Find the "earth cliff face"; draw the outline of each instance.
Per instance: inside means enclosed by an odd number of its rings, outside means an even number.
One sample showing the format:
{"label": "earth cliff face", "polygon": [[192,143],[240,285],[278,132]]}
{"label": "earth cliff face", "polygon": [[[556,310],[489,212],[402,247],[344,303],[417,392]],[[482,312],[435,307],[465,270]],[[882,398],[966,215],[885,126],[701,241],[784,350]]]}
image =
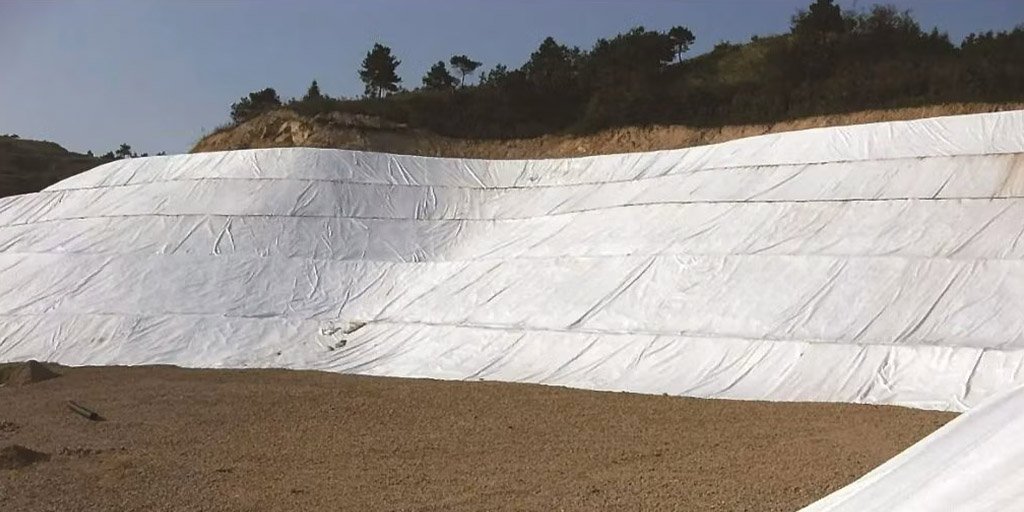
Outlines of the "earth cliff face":
{"label": "earth cliff face", "polygon": [[191,151],[199,152],[278,147],[311,147],[347,149],[427,156],[502,159],[552,158],[662,150],[717,143],[762,134],[811,128],[1021,109],[1024,103],[1001,104],[956,104],[826,115],[771,124],[697,128],[682,126],[657,126],[618,128],[586,135],[549,135],[528,139],[456,139],[368,116],[333,112],[307,117],[285,109],[268,112],[246,122],[217,131],[202,138]]}

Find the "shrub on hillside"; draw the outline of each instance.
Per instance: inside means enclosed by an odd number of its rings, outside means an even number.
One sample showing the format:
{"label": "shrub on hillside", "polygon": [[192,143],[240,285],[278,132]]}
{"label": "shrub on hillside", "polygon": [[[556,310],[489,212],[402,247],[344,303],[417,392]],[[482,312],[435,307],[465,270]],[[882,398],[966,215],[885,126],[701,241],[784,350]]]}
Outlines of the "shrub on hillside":
{"label": "shrub on hillside", "polygon": [[277,108],[281,106],[281,101],[276,91],[272,88],[268,88],[255,92],[249,93],[248,97],[241,98],[238,102],[231,105],[231,117],[233,122],[240,123],[252,118],[261,113]]}

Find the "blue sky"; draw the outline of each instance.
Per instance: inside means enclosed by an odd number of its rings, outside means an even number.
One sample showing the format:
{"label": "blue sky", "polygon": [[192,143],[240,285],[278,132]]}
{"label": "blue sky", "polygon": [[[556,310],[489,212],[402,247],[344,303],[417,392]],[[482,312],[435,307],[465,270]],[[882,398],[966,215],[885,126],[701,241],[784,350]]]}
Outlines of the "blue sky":
{"label": "blue sky", "polygon": [[[399,71],[407,87],[416,86],[431,63],[463,52],[490,67],[497,63],[518,67],[546,35],[586,49],[597,39],[640,25],[662,30],[674,25],[689,26],[698,38],[694,53],[705,52],[718,41],[747,41],[751,35],[786,31],[791,13],[811,0],[497,0],[201,1],[93,0],[88,1],[0,0],[0,132],[55,141],[72,150],[105,152],[126,141],[139,151],[185,152],[202,134],[227,121],[229,105],[251,90],[274,86],[284,98],[301,95],[312,79],[317,79],[326,94],[353,96],[363,91],[355,71],[366,51],[375,41],[390,45],[402,61]],[[913,11],[922,25],[948,31],[956,42],[971,31],[1010,28],[1024,22],[1024,0],[897,0],[888,2]],[[873,2],[841,0],[843,7],[867,7]]]}

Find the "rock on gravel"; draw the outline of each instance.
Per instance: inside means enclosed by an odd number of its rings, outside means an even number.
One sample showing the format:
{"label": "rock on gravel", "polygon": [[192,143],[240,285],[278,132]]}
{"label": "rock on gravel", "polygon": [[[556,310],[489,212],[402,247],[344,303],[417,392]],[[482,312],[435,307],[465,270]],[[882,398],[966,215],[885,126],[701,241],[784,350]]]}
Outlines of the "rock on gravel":
{"label": "rock on gravel", "polygon": [[0,364],[0,385],[10,386],[14,387],[27,385],[59,377],[60,375],[52,370],[44,364],[34,360],[20,363],[14,363]]}
{"label": "rock on gravel", "polygon": [[10,470],[19,469],[49,459],[49,455],[15,444],[0,447],[0,470]]}

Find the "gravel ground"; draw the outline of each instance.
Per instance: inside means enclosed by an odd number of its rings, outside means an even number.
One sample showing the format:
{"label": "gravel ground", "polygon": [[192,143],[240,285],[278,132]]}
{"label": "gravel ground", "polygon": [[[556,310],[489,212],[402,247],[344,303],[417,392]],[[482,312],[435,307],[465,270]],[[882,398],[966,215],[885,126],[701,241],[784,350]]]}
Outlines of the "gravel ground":
{"label": "gravel ground", "polygon": [[[954,414],[875,406],[741,402],[584,391],[532,385],[377,378],[281,370],[197,370],[152,366],[60,369],[64,376],[34,384],[0,387],[0,449],[18,445],[46,455],[20,468],[0,470],[0,502],[4,511],[140,510],[298,511],[661,510],[793,510],[845,485],[953,418]],[[93,422],[67,411],[69,398],[100,413],[106,421]]]}

